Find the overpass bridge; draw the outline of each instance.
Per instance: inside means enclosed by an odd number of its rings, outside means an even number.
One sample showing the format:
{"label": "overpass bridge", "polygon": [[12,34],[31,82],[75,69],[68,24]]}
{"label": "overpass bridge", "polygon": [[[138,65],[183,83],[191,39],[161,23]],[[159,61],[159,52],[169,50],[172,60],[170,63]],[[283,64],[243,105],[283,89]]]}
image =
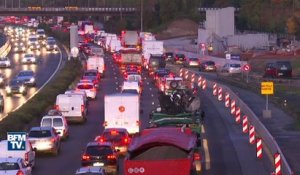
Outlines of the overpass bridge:
{"label": "overpass bridge", "polygon": [[[130,7],[79,7],[75,6],[59,7],[41,7],[37,6],[39,7],[18,8],[0,8],[0,16],[25,16],[30,15],[35,16],[33,15],[47,16],[60,15],[58,16],[69,15],[75,15],[73,14],[80,15],[117,15],[121,13],[125,15],[135,15],[135,14],[140,12],[140,8]],[[198,8],[199,13],[205,13],[206,10],[217,10],[221,8]],[[237,13],[241,10],[239,8],[235,8],[235,13]]]}

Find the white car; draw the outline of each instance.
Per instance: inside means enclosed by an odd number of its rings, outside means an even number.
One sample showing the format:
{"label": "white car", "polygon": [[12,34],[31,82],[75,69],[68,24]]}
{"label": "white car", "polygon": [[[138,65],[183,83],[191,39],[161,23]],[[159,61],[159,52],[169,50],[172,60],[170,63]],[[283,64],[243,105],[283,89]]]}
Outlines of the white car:
{"label": "white car", "polygon": [[37,58],[32,54],[25,54],[21,61],[23,64],[33,63],[36,64],[37,62]]}
{"label": "white car", "polygon": [[122,93],[129,92],[129,90],[134,90],[139,94],[141,94],[142,90],[142,88],[140,86],[138,81],[124,81],[123,84],[122,89]]}
{"label": "white car", "polygon": [[85,174],[94,175],[106,175],[105,171],[102,167],[96,166],[85,166],[87,167],[82,167],[77,170],[75,174],[76,175],[87,175]]}
{"label": "white car", "polygon": [[69,128],[67,122],[67,121],[63,115],[57,110],[53,109],[48,111],[47,115],[44,116],[41,121],[40,126],[42,127],[46,126],[51,127],[53,127],[58,134],[62,139],[64,139],[68,138],[69,134]]}
{"label": "white car", "polygon": [[3,175],[32,175],[32,169],[29,164],[28,164],[21,158],[0,158],[0,174]]}
{"label": "white car", "polygon": [[92,99],[96,99],[97,95],[97,89],[95,88],[93,83],[91,82],[85,82],[83,83],[78,83],[76,87],[76,90],[81,91],[85,91],[87,95],[88,98]]}
{"label": "white car", "polygon": [[11,67],[11,62],[9,58],[7,57],[1,57],[0,60],[0,67],[5,67],[6,68]]}
{"label": "white car", "polygon": [[222,68],[221,72],[224,72],[232,74],[237,74],[242,72],[241,68],[241,64],[231,63],[226,63]]}

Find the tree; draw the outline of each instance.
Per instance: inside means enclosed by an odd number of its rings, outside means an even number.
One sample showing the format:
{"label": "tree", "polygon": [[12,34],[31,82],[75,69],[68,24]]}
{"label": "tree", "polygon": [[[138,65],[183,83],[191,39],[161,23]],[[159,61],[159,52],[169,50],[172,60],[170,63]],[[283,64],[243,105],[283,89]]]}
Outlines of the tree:
{"label": "tree", "polygon": [[175,0],[161,0],[159,1],[160,13],[160,18],[162,22],[162,23],[166,23],[175,18],[176,16],[177,18],[178,9],[179,11],[177,4]]}

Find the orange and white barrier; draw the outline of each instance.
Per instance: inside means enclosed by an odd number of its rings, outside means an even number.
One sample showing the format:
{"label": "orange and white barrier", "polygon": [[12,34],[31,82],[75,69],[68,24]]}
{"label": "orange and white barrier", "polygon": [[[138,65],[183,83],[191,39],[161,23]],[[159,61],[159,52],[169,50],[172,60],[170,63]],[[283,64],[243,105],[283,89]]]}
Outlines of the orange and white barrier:
{"label": "orange and white barrier", "polygon": [[195,73],[193,73],[191,77],[191,82],[193,82],[194,84],[195,80]]}
{"label": "orange and white barrier", "polygon": [[282,175],[281,166],[281,157],[280,152],[279,154],[278,152],[274,154],[274,158],[275,168],[275,175]]}
{"label": "orange and white barrier", "polygon": [[235,114],[235,120],[237,124],[239,124],[241,119],[241,112],[240,107],[236,107],[235,111],[236,109]]}
{"label": "orange and white barrier", "polygon": [[198,79],[198,86],[201,87],[202,83],[202,76],[199,76]]}
{"label": "orange and white barrier", "polygon": [[262,139],[261,138],[257,138],[256,141],[256,156],[258,159],[262,159],[262,150],[263,152],[262,147]]}
{"label": "orange and white barrier", "polygon": [[235,109],[236,105],[235,107],[236,103],[235,100],[232,99],[231,102],[231,114],[234,115],[235,113]]}
{"label": "orange and white barrier", "polygon": [[185,79],[188,79],[188,70],[186,70],[185,73]]}
{"label": "orange and white barrier", "polygon": [[222,87],[219,87],[218,90],[218,101],[222,101],[223,100],[223,96]]}
{"label": "orange and white barrier", "polygon": [[229,93],[226,92],[225,95],[225,107],[227,107],[227,109],[230,105],[230,97]]}
{"label": "orange and white barrier", "polygon": [[183,69],[180,69],[180,71],[179,76],[182,77],[183,77]]}
{"label": "orange and white barrier", "polygon": [[215,82],[213,85],[213,95],[216,96],[217,94],[217,84]]}
{"label": "orange and white barrier", "polygon": [[255,142],[255,127],[252,125],[250,125],[249,130],[249,142],[250,144],[254,144]]}
{"label": "orange and white barrier", "polygon": [[248,118],[245,114],[243,117],[242,124],[242,129],[243,133],[247,133],[248,131]]}
{"label": "orange and white barrier", "polygon": [[205,90],[207,85],[206,83],[206,79],[203,79],[202,84],[202,89]]}

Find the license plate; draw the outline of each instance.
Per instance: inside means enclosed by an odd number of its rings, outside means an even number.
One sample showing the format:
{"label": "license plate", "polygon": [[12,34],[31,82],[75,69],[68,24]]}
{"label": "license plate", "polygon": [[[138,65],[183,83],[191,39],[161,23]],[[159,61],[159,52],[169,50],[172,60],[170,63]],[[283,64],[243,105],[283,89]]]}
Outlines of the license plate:
{"label": "license plate", "polygon": [[93,162],[93,166],[104,166],[104,163],[98,162],[94,163]]}

